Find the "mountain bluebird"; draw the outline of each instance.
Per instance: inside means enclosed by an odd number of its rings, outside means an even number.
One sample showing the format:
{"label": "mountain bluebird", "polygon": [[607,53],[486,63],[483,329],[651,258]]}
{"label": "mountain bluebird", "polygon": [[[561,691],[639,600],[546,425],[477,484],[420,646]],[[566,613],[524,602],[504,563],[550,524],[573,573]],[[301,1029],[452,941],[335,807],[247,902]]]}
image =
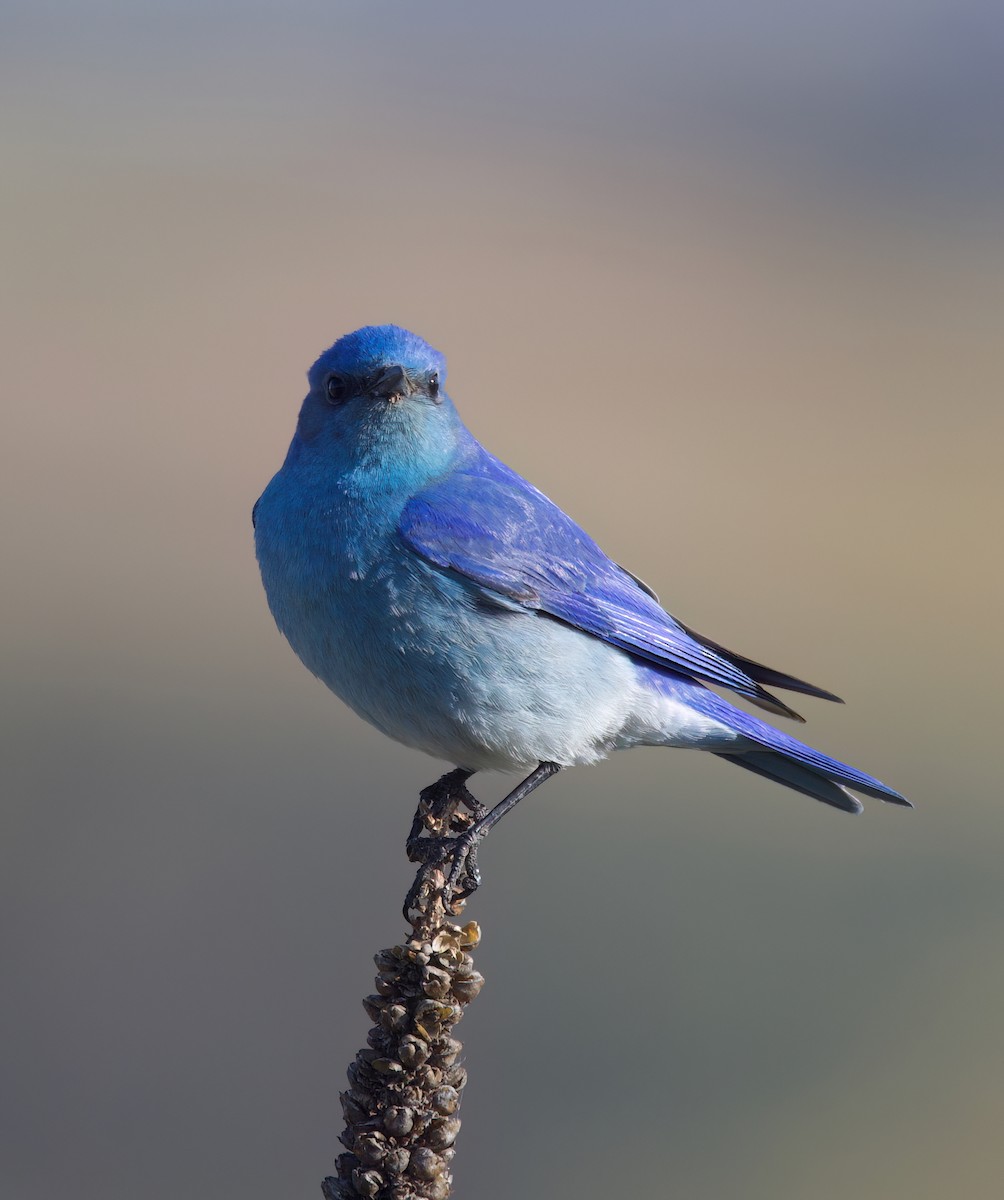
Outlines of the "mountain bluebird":
{"label": "mountain bluebird", "polygon": [[526,780],[489,813],[470,798],[478,818],[457,841],[449,882],[477,886],[472,869],[461,880],[462,862],[501,815],[557,770],[639,745],[698,748],[846,812],[863,808],[850,790],[908,807],[908,801],[875,778],[834,760],[727,702],[707,685],[723,688],[776,715],[802,719],[767,689],[776,688],[836,700],[832,694],[727,650],[668,615],[648,587],[609,558],[559,507],[479,444],[462,422],[445,391],[446,365],[443,356],[411,332],[390,325],[363,328],[341,338],[315,362],[287,459],[254,507],[256,549],[268,602],[277,625],[305,665],[363,718],[397,741],[457,765],[442,783],[459,788],[476,770],[530,771]]}

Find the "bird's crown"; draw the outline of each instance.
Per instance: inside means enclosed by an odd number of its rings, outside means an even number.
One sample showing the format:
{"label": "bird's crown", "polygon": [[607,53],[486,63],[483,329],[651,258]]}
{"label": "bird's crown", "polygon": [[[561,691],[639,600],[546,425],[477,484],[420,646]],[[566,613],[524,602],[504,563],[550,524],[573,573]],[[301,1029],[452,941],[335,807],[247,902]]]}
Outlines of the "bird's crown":
{"label": "bird's crown", "polygon": [[446,377],[446,364],[444,356],[414,333],[395,325],[365,326],[340,338],[317,359],[309,374],[312,385],[325,373],[335,371],[353,373],[368,372],[383,366],[397,364],[414,371],[438,371],[440,380]]}

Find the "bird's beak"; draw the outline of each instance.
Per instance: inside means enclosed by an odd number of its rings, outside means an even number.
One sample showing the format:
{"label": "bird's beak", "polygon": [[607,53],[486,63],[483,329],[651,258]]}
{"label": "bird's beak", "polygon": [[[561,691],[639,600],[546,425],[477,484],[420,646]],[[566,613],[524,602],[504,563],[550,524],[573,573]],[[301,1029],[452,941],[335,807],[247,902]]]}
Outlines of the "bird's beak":
{"label": "bird's beak", "polygon": [[396,403],[410,395],[413,390],[412,386],[403,367],[398,364],[394,364],[380,370],[370,381],[367,387],[367,392],[376,398],[385,399],[392,403]]}

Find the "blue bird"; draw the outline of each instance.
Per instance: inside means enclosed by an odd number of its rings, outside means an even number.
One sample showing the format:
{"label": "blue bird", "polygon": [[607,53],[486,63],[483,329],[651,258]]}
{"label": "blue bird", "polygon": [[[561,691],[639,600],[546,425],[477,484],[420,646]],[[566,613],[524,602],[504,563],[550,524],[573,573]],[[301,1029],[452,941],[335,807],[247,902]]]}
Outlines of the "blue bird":
{"label": "blue bird", "polygon": [[341,338],[314,363],[289,454],[253,509],[256,550],[269,606],[278,626],[304,664],[363,718],[397,741],[457,765],[441,782],[449,793],[481,769],[529,771],[527,778],[489,813],[469,797],[476,819],[457,842],[449,883],[470,890],[478,883],[471,850],[506,811],[561,767],[595,762],[615,750],[655,745],[701,749],[848,813],[863,808],[851,791],[909,807],[908,800],[878,780],[821,753],[726,701],[708,685],[725,689],[774,714],[802,720],[768,688],[838,700],[822,689],[727,650],[668,615],[649,587],[609,558],[589,536],[543,494],[483,448],[465,427],[444,390],[445,358],[412,332],[390,325],[363,328]]}

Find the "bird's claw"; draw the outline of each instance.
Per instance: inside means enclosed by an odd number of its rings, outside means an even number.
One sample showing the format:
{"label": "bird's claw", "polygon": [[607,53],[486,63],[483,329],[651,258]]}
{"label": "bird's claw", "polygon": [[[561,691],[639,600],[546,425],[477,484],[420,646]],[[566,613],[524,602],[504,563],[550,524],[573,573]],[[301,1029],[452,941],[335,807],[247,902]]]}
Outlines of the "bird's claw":
{"label": "bird's claw", "polygon": [[450,853],[451,865],[443,890],[444,897],[448,904],[455,899],[467,899],[480,886],[481,878],[478,862],[478,838],[469,832],[465,832],[451,840],[452,848]]}
{"label": "bird's claw", "polygon": [[428,885],[433,872],[439,872],[445,880],[440,890],[445,907],[449,910],[455,902],[467,899],[482,883],[477,859],[478,838],[469,833],[488,811],[469,791],[464,784],[470,773],[457,768],[422,791],[406,846],[409,861],[423,864],[405,903],[405,916],[424,887]]}
{"label": "bird's claw", "polygon": [[[448,773],[421,791],[419,801],[408,840],[409,846],[424,833],[434,837],[451,831],[457,833],[466,829],[475,821],[484,816],[487,810],[470,792],[465,785],[469,772],[459,768]],[[466,812],[457,812],[462,805]]]}
{"label": "bird's claw", "polygon": [[427,867],[437,867],[443,870],[447,878],[444,890],[448,889],[452,892],[463,891],[465,899],[482,883],[477,858],[477,842],[461,834],[454,837],[422,837],[408,840],[407,846],[409,861],[420,863]]}
{"label": "bird's claw", "polygon": [[[431,884],[440,894],[446,911],[451,912],[456,902],[468,899],[480,887],[481,879],[477,857],[477,844],[464,835],[453,837],[423,837],[408,840],[408,859],[422,864],[404,903],[404,914],[407,920],[412,909],[416,907],[423,890]],[[434,873],[445,882],[438,886],[430,878]]]}

